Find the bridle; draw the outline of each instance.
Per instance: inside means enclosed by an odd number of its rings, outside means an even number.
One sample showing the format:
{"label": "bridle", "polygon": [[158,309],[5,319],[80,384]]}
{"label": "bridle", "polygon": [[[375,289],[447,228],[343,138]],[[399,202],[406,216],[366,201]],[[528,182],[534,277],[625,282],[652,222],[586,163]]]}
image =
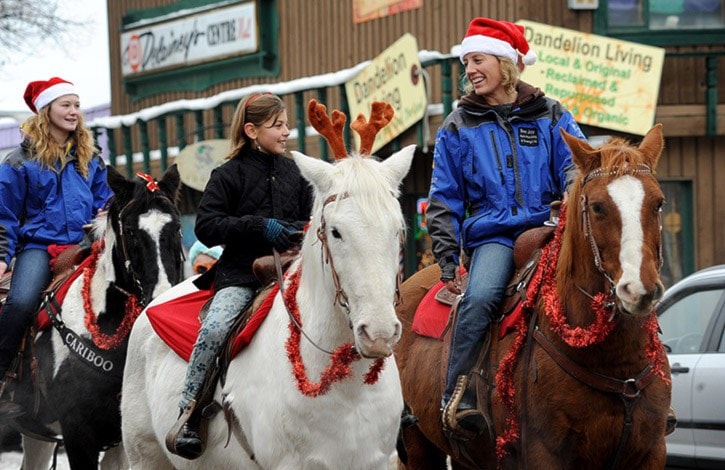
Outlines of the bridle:
{"label": "bridle", "polygon": [[[327,224],[324,214],[324,208],[329,204],[335,201],[345,199],[349,197],[349,193],[345,192],[341,196],[337,194],[330,195],[324,202],[321,211],[320,224],[316,232],[317,239],[321,242],[322,246],[321,255],[323,263],[329,264],[332,278],[335,289],[335,296],[332,305],[339,304],[346,313],[351,329],[352,325],[349,318],[350,312],[349,301],[348,296],[341,284],[329,246],[326,231]],[[294,316],[285,302],[283,303],[290,319],[305,338],[317,349],[330,355],[334,354],[333,352],[321,347],[307,335],[302,327]],[[275,248],[273,251],[278,282],[280,291],[284,300],[284,286],[280,255]],[[400,305],[402,299],[400,291],[401,281],[401,276],[399,272],[396,277],[396,282],[394,306]]]}
{"label": "bridle", "polygon": [[[140,276],[133,267],[129,253],[128,244],[124,231],[123,218],[124,212],[137,200],[132,197],[121,209],[118,214],[118,237],[123,264],[126,271],[132,279],[133,284],[139,293],[138,297],[141,304],[145,305],[147,299],[143,287]],[[173,206],[174,204],[168,197],[161,193],[157,182],[149,175],[137,171],[137,176],[147,182],[146,187],[149,192],[153,193],[158,192],[158,197],[163,199]],[[127,296],[131,294],[113,282],[114,287]]]}
{"label": "bridle", "polygon": [[[599,247],[594,237],[588,209],[588,200],[586,195],[583,190],[584,186],[593,179],[618,175],[655,174],[655,172],[648,166],[644,164],[639,164],[634,168],[627,167],[623,171],[619,171],[616,167],[610,171],[606,171],[601,167],[594,170],[584,177],[581,187],[582,191],[580,202],[580,206],[582,217],[582,222],[584,229],[586,238],[592,251],[595,267],[610,284],[610,288],[609,295],[613,297],[616,289],[616,284],[609,272],[604,267]],[[657,246],[658,256],[658,265],[657,270],[659,271],[663,265],[663,251],[661,239]],[[662,226],[661,219],[661,210],[659,216],[660,220],[658,225]]]}

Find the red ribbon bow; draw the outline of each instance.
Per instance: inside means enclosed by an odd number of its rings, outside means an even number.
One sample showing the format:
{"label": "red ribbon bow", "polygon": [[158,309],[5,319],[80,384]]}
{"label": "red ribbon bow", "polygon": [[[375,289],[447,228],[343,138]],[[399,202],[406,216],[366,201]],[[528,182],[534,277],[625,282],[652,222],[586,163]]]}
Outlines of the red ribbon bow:
{"label": "red ribbon bow", "polygon": [[152,192],[156,191],[160,189],[157,183],[154,178],[150,175],[138,171],[135,175],[147,182],[146,186],[149,191]]}

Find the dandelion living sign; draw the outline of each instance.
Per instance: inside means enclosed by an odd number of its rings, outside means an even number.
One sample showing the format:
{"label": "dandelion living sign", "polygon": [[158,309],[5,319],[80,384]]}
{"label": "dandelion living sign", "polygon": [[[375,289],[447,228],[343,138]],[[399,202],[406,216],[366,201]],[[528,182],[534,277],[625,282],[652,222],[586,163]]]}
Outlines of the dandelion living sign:
{"label": "dandelion living sign", "polygon": [[521,79],[542,89],[546,95],[559,101],[571,112],[579,123],[640,135],[644,135],[653,126],[665,51],[664,49],[528,21],[519,21],[525,28],[525,36],[531,47],[538,55],[538,62],[525,70]]}

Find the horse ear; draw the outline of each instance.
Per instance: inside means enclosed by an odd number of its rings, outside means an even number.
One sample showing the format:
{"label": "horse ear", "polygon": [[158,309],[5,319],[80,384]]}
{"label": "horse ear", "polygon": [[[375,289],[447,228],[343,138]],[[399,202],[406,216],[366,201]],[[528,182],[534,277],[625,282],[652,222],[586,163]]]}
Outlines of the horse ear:
{"label": "horse ear", "polygon": [[158,183],[161,190],[170,199],[175,202],[177,198],[180,185],[180,177],[177,164],[172,164],[166,171]]}
{"label": "horse ear", "polygon": [[303,177],[310,182],[317,192],[324,194],[332,189],[333,179],[330,173],[333,165],[313,157],[311,157],[296,151],[291,151],[294,160],[300,170]]}
{"label": "horse ear", "polygon": [[409,171],[415,153],[416,145],[409,145],[389,157],[382,162],[382,164],[390,179],[394,193],[398,195],[399,186]]}
{"label": "horse ear", "polygon": [[107,173],[107,183],[115,195],[120,198],[124,199],[133,193],[134,183],[126,179],[127,178],[112,165],[106,165]]}
{"label": "horse ear", "polygon": [[587,173],[597,168],[601,165],[601,159],[597,151],[585,140],[577,138],[562,128],[560,130],[562,136],[572,153],[572,160],[580,171]]}
{"label": "horse ear", "polygon": [[662,124],[658,123],[647,133],[640,144],[639,149],[645,158],[647,165],[653,170],[655,169],[660,156],[664,147],[664,140],[662,128]]}

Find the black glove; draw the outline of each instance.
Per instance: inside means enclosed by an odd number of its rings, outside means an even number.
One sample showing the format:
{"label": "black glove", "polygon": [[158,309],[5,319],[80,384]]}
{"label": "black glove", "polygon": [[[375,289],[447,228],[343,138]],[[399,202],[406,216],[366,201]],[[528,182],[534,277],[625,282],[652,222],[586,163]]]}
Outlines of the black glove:
{"label": "black glove", "polygon": [[448,256],[440,260],[439,264],[441,268],[441,273],[440,280],[444,282],[452,280],[455,280],[456,269],[458,266],[458,264],[452,256]]}
{"label": "black glove", "polygon": [[263,235],[273,246],[279,253],[284,252],[299,241],[299,233],[291,223],[272,218],[264,218]]}

